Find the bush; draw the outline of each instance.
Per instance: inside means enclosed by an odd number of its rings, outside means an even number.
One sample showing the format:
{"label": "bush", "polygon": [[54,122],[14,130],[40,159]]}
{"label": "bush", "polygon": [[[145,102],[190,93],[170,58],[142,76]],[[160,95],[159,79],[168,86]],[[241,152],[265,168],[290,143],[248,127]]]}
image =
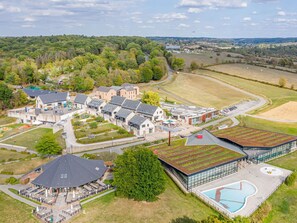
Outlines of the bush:
{"label": "bush", "polygon": [[6,179],[5,182],[5,183],[15,185],[13,184],[18,184],[19,182],[19,180],[14,177],[10,177]]}
{"label": "bush", "polygon": [[90,154],[87,153],[83,154],[82,158],[91,159],[96,159],[97,158],[96,154]]}
{"label": "bush", "polygon": [[92,129],[96,129],[98,126],[97,122],[93,122],[89,124],[90,128]]}
{"label": "bush", "polygon": [[81,124],[81,122],[79,121],[75,121],[73,124],[73,126],[80,126]]}
{"label": "bush", "polygon": [[11,171],[4,170],[0,172],[0,174],[9,175],[13,175],[14,173],[15,172]]}
{"label": "bush", "polygon": [[95,121],[98,122],[104,122],[104,118],[100,116],[99,116],[95,118]]}
{"label": "bush", "polygon": [[272,209],[272,207],[270,203],[266,201],[261,205],[261,206],[251,217],[251,222],[254,223],[262,223],[264,219],[268,216],[269,213]]}
{"label": "bush", "polygon": [[129,133],[124,129],[120,129],[122,128],[118,129],[117,133],[120,134],[124,134]]}
{"label": "bush", "polygon": [[287,186],[293,186],[295,184],[297,177],[297,171],[294,171],[293,173],[286,178],[285,183]]}

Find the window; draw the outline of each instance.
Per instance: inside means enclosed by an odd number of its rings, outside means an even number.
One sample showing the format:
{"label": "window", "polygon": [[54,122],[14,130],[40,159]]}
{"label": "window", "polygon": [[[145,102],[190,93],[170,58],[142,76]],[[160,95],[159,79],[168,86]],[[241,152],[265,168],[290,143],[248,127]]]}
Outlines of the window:
{"label": "window", "polygon": [[67,174],[61,174],[60,178],[62,179],[66,179],[67,178]]}
{"label": "window", "polygon": [[145,128],[145,124],[141,126],[143,127],[144,128]]}

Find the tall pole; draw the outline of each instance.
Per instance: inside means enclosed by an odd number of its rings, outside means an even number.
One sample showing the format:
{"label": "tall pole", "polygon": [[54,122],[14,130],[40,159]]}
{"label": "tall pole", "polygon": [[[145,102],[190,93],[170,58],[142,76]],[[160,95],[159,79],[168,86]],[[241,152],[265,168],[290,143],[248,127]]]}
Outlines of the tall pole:
{"label": "tall pole", "polygon": [[171,144],[171,131],[169,131],[168,145],[169,147]]}

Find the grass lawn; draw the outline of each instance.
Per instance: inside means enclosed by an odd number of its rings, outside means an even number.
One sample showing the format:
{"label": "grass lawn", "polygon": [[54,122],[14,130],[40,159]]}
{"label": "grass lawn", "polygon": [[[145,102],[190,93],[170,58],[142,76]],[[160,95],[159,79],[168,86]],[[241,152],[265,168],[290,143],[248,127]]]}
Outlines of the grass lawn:
{"label": "grass lawn", "polygon": [[34,159],[28,160],[24,160],[7,164],[0,164],[0,172],[3,171],[13,172],[16,175],[24,174],[39,166],[48,162],[52,160],[51,159],[47,159],[35,158]]}
{"label": "grass lawn", "polygon": [[282,168],[288,169],[293,171],[296,170],[297,170],[297,151],[294,152],[284,156],[277,159],[275,159],[269,162],[268,163],[272,165],[278,166]]}
{"label": "grass lawn", "polygon": [[89,123],[87,123],[80,127],[80,129],[74,131],[76,138],[81,138],[86,137],[91,134],[98,134],[111,131],[120,129],[121,128],[111,123],[106,123],[98,124],[97,128],[91,129],[92,128],[87,128]]}
{"label": "grass lawn", "polygon": [[211,215],[217,215],[217,213],[208,207],[196,198],[190,195],[184,195],[171,180],[169,177],[166,177],[166,189],[164,193],[159,196],[159,200],[151,203],[147,202],[139,202],[122,198],[115,197],[114,192],[103,197],[88,203],[82,207],[87,214],[82,214],[70,220],[70,222],[90,222],[103,223],[107,222],[114,223],[121,223],[125,222],[134,223],[157,223],[168,223],[179,217],[187,216],[196,220],[204,219]]}
{"label": "grass lawn", "polygon": [[258,95],[266,97],[270,102],[265,106],[253,112],[256,113],[264,112],[266,111],[279,106],[290,101],[297,101],[297,92],[292,90],[286,89],[281,88],[265,84],[249,80],[246,80],[241,78],[209,71],[203,70],[198,70],[197,72],[198,74],[207,75],[223,81],[234,86]]}
{"label": "grass lawn", "polygon": [[86,144],[100,142],[108,141],[113,140],[124,138],[133,137],[134,135],[127,132],[122,134],[121,134],[116,131],[117,132],[105,132],[104,134],[96,136],[93,138],[86,138],[77,140],[78,143]]}
{"label": "grass lawn", "polygon": [[3,143],[27,147],[29,149],[34,150],[37,142],[42,136],[53,131],[49,128],[38,128],[36,129],[35,129],[26,133],[19,135],[10,139],[4,141]]}
{"label": "grass lawn", "polygon": [[22,222],[31,223],[36,223],[40,222],[32,215],[32,208],[29,206],[14,199],[7,195],[2,192],[0,192],[0,222],[3,223],[24,223]]}
{"label": "grass lawn", "polygon": [[240,125],[248,127],[266,130],[271,131],[288,134],[297,136],[297,123],[286,123],[274,122],[262,119],[260,119],[248,116],[240,116],[236,118],[240,121]]}
{"label": "grass lawn", "polygon": [[266,82],[275,84],[279,85],[279,80],[282,76],[283,77],[287,80],[287,87],[290,87],[293,83],[296,87],[297,85],[297,77],[296,73],[287,72],[285,71],[281,71],[274,69],[265,68],[257,66],[245,64],[221,64],[223,65],[218,65],[209,67],[209,69],[242,77]]}
{"label": "grass lawn", "polygon": [[28,154],[20,153],[21,152],[12,151],[4,149],[0,149],[0,161],[5,160],[3,161],[7,161],[11,159],[19,159],[24,158],[28,156]]}
{"label": "grass lawn", "polygon": [[219,109],[225,106],[236,103],[242,100],[250,98],[249,96],[236,90],[230,88],[222,84],[206,79],[201,76],[195,74],[183,73],[179,73],[173,82],[161,86],[166,90],[194,104],[206,107],[214,107]]}
{"label": "grass lawn", "polygon": [[9,124],[15,122],[16,120],[16,118],[4,116],[2,117],[0,117],[0,126],[3,125]]}

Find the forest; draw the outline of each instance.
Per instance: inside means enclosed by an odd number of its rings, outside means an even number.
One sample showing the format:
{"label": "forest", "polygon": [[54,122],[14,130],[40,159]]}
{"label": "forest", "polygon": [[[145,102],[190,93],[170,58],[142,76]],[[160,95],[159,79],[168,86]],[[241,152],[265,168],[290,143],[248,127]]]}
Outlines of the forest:
{"label": "forest", "polygon": [[10,85],[38,85],[45,89],[60,89],[79,92],[89,91],[98,86],[103,86],[120,85],[127,82],[132,83],[148,82],[152,80],[159,80],[167,73],[167,66],[166,59],[175,70],[179,70],[183,68],[183,61],[166,51],[163,45],[143,37],[119,37],[115,36],[97,37],[92,37],[72,35],[63,35],[59,36],[17,37],[6,37],[0,38],[0,80]]}

